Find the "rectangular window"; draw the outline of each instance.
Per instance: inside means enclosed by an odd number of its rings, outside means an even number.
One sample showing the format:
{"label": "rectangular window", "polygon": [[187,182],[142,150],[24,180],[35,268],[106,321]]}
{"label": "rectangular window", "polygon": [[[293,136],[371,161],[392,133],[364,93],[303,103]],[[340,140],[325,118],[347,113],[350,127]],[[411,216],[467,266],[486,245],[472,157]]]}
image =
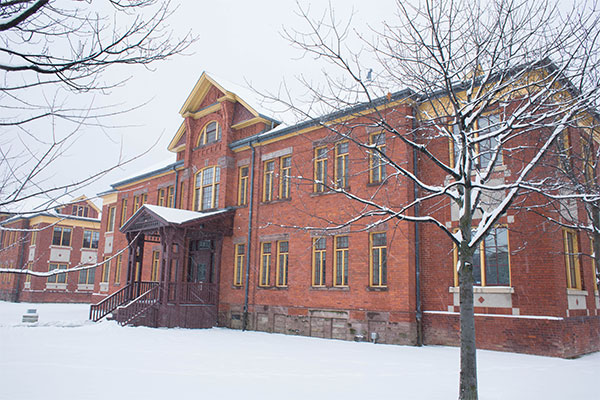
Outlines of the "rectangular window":
{"label": "rectangular window", "polygon": [[[497,135],[491,137],[482,139],[478,144],[478,164],[480,168],[486,168],[493,158],[495,150],[500,144],[500,137]],[[483,137],[489,134],[498,128],[500,120],[499,114],[491,114],[493,115],[483,116],[478,119],[478,137]],[[494,164],[498,165],[502,163],[502,152],[500,151],[498,158]]]}
{"label": "rectangular window", "polygon": [[116,263],[114,275],[114,284],[116,285],[120,283],[121,270],[122,264],[122,254],[118,254],[116,259]]}
{"label": "rectangular window", "polygon": [[70,246],[71,238],[71,232],[72,232],[71,228],[54,227],[53,238],[52,244],[56,246]]}
{"label": "rectangular window", "polygon": [[286,199],[290,198],[291,190],[291,156],[281,157],[280,164],[280,192],[279,194],[281,199]]}
{"label": "rectangular window", "polygon": [[345,142],[337,143],[335,147],[335,182],[337,188],[347,188],[349,183],[348,179],[349,177],[348,154],[349,144],[346,140]]}
{"label": "rectangular window", "polygon": [[122,199],[122,203],[121,208],[122,206],[121,213],[121,218],[120,225],[123,226],[127,220],[127,199]]}
{"label": "rectangular window", "polygon": [[84,285],[90,285],[94,284],[95,271],[95,267],[90,269],[80,270],[79,273],[79,278],[78,283]]}
{"label": "rectangular window", "polygon": [[94,249],[98,249],[99,236],[99,232],[95,231],[84,230],[83,239],[83,243],[82,247],[85,248]]}
{"label": "rectangular window", "polygon": [[152,264],[151,275],[150,280],[155,282],[159,280],[160,255],[160,251],[153,251],[152,256]]}
{"label": "rectangular window", "polygon": [[385,287],[387,284],[387,244],[386,233],[371,233],[370,238],[370,286],[375,287]]}
{"label": "rectangular window", "polygon": [[385,166],[385,161],[381,153],[385,154],[386,143],[385,138],[385,133],[374,133],[370,135],[370,145],[374,147],[370,155],[369,160],[369,166],[370,170],[369,183],[377,183],[382,182],[386,175]]}
{"label": "rectangular window", "polygon": [[113,207],[109,207],[108,212],[107,231],[108,232],[113,232],[114,230],[115,224],[116,206],[111,206]]}
{"label": "rectangular window", "polygon": [[104,261],[102,265],[102,271],[101,282],[103,283],[107,283],[109,282],[110,270],[110,266],[111,262],[108,257],[104,257]]}
{"label": "rectangular window", "polygon": [[[37,239],[37,235],[38,231],[37,230],[33,230],[31,233],[30,242],[30,246],[35,246],[36,244]],[[33,229],[37,229],[37,226],[34,226]]]}
{"label": "rectangular window", "polygon": [[324,192],[326,188],[327,180],[327,147],[325,146],[315,148],[314,161],[314,192]]}
{"label": "rectangular window", "polygon": [[288,263],[289,245],[289,241],[277,241],[278,251],[277,267],[276,280],[276,285],[280,287],[285,287],[288,283]]}
{"label": "rectangular window", "polygon": [[[48,276],[47,281],[49,283],[66,283],[67,281],[67,274],[65,273],[59,273],[54,275]],[[64,264],[49,264],[49,271],[52,271],[57,269],[60,270],[66,270],[68,265]]]}
{"label": "rectangular window", "polygon": [[179,207],[180,209],[184,209],[184,195],[183,197],[184,191],[184,182],[181,182],[180,186],[179,199]]}
{"label": "rectangular window", "polygon": [[563,231],[564,245],[565,259],[567,278],[567,287],[571,289],[582,289],[578,249],[577,236],[575,231],[564,229]]}
{"label": "rectangular window", "polygon": [[312,280],[312,286],[319,287],[325,286],[326,254],[326,238],[314,238],[313,241],[313,257]]}
{"label": "rectangular window", "polygon": [[348,236],[335,236],[335,260],[334,272],[335,276],[334,285],[337,286],[348,286],[348,240]]}
{"label": "rectangular window", "polygon": [[219,199],[220,175],[220,167],[216,166],[203,169],[196,174],[195,183],[195,210],[199,211],[218,207]]}
{"label": "rectangular window", "polygon": [[274,179],[275,161],[268,161],[264,163],[264,173],[263,196],[263,202],[268,202],[273,200],[274,183]]}
{"label": "rectangular window", "polygon": [[[491,229],[487,236],[482,240],[473,255],[473,277],[474,285],[483,286],[510,286],[510,266],[508,229],[503,226],[498,226]],[[458,286],[458,274],[455,267],[455,286]],[[455,266],[458,262],[458,253],[455,247]]]}
{"label": "rectangular window", "polygon": [[249,166],[244,166],[239,168],[239,172],[238,195],[238,205],[243,205],[247,204],[248,179],[249,171]]}
{"label": "rectangular window", "polygon": [[141,205],[141,200],[139,194],[138,196],[134,196],[134,203],[133,212],[135,215],[135,213],[139,208]]}
{"label": "rectangular window", "polygon": [[170,186],[166,188],[167,192],[167,199],[166,206],[170,208],[173,208],[174,206],[175,194],[175,186]]}
{"label": "rectangular window", "polygon": [[165,192],[165,188],[161,188],[163,189],[158,189],[158,196],[157,205],[160,206],[164,206],[165,204],[165,196],[166,198]]}
{"label": "rectangular window", "polygon": [[269,286],[270,282],[270,272],[272,243],[268,242],[263,242],[265,243],[261,243],[261,262],[260,267],[259,286]]}
{"label": "rectangular window", "polygon": [[235,247],[235,260],[234,273],[233,286],[242,286],[243,272],[245,253],[245,244],[237,244]]}
{"label": "rectangular window", "polygon": [[82,217],[88,217],[89,213],[89,207],[81,205],[73,205],[72,208],[72,215]]}

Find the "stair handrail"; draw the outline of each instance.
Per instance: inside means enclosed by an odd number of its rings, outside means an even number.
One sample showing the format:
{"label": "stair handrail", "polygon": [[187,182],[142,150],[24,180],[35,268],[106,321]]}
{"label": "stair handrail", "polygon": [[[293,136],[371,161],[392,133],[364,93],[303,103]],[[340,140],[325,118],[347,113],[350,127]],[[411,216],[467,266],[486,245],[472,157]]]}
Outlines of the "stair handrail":
{"label": "stair handrail", "polygon": [[130,300],[133,286],[133,284],[128,284],[116,292],[107,297],[96,304],[92,304],[90,308],[90,314],[89,319],[95,322],[99,321],[101,319],[105,316],[109,314],[117,308]]}
{"label": "stair handrail", "polygon": [[119,324],[123,326],[128,324],[135,320],[139,316],[148,309],[158,302],[158,289],[161,287],[157,284],[153,285],[148,285],[152,287],[134,299],[126,305],[120,308],[117,317]]}

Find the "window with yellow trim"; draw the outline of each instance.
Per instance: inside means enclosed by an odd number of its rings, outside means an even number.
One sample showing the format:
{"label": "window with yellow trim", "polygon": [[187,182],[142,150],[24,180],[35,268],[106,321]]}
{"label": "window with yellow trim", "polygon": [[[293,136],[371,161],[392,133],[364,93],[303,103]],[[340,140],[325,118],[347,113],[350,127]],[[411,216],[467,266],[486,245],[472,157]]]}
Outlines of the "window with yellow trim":
{"label": "window with yellow trim", "polygon": [[247,204],[248,181],[249,171],[249,166],[243,166],[239,168],[238,194],[238,205],[243,205]]}
{"label": "window with yellow trim", "polygon": [[370,287],[383,287],[387,286],[387,240],[385,231],[380,233],[370,233]]}
{"label": "window with yellow trim", "polygon": [[268,202],[273,200],[274,190],[274,181],[275,161],[271,160],[264,163],[263,192],[263,202]]}
{"label": "window with yellow trim", "polygon": [[[67,274],[65,273],[59,273],[57,274],[48,276],[47,281],[49,283],[63,283],[63,284],[67,282]],[[66,270],[68,265],[64,264],[49,264],[49,268],[48,271],[53,271],[57,269],[60,270]]]}
{"label": "window with yellow trim", "polygon": [[277,244],[278,257],[277,259],[276,282],[276,286],[280,287],[284,287],[288,285],[288,270],[289,248],[289,241],[278,241]]}
{"label": "window with yellow trim", "polygon": [[312,286],[317,287],[321,287],[325,286],[326,282],[326,238],[314,238],[312,247],[313,251],[312,258]]}
{"label": "window with yellow trim", "polygon": [[291,194],[291,156],[285,156],[280,159],[280,180],[279,197],[282,199],[289,199]]}
{"label": "window with yellow trim", "polygon": [[314,192],[324,192],[326,188],[327,180],[327,165],[328,161],[327,158],[328,151],[326,146],[323,146],[315,148],[314,153],[314,186],[313,188]]}
{"label": "window with yellow trim", "polygon": [[334,239],[334,277],[334,286],[348,286],[348,260],[349,236],[336,236]]}
{"label": "window with yellow trim", "polygon": [[118,254],[116,259],[116,263],[114,275],[114,284],[116,285],[120,284],[121,271],[122,265],[122,254]]}
{"label": "window with yellow trim", "polygon": [[270,268],[271,262],[272,242],[262,242],[261,245],[261,259],[259,277],[259,286],[270,286]]}
{"label": "window with yellow trim", "polygon": [[98,249],[99,237],[99,232],[97,231],[84,230],[82,246],[82,248],[89,249]]}
{"label": "window with yellow trim", "polygon": [[572,289],[582,289],[580,266],[578,249],[577,236],[575,231],[568,229],[563,229],[564,248],[566,272],[567,276],[567,288]]}
{"label": "window with yellow trim", "polygon": [[369,139],[370,145],[374,147],[369,157],[369,183],[379,183],[385,178],[386,174],[385,161],[381,153],[385,154],[386,143],[385,132],[381,132],[379,133],[374,133],[370,134]]}
{"label": "window with yellow trim", "polygon": [[215,121],[211,121],[205,125],[200,134],[198,138],[197,146],[205,145],[217,142],[221,140],[221,129],[219,124]]}
{"label": "window with yellow trim", "polygon": [[59,246],[70,246],[71,242],[71,237],[72,229],[65,227],[54,227],[53,234],[53,238],[52,245]]}
{"label": "window with yellow trim", "polygon": [[110,265],[111,261],[107,259],[110,257],[104,257],[104,262],[102,265],[102,269],[101,282],[104,283],[108,283],[109,281],[110,269]]}
{"label": "window with yellow trim", "polygon": [[180,209],[184,209],[184,182],[181,182],[180,186],[179,199],[179,207]]}
{"label": "window with yellow trim", "polygon": [[220,166],[212,166],[203,169],[196,174],[195,181],[195,190],[194,197],[195,201],[194,210],[199,211],[208,209],[217,208],[219,203]]}
{"label": "window with yellow trim", "polygon": [[166,188],[167,194],[167,196],[166,207],[173,208],[175,204],[174,205],[175,195],[175,186],[173,185]]}
{"label": "window with yellow trim", "polygon": [[[33,261],[32,263],[31,261],[27,263],[27,268],[29,271],[33,271]],[[26,274],[25,281],[26,282],[31,282],[31,274]]]}
{"label": "window with yellow trim", "polygon": [[158,189],[157,204],[159,206],[165,206],[165,201],[166,197],[165,188],[160,188],[162,189]]}
{"label": "window with yellow trim", "polygon": [[[471,140],[477,140],[483,138],[475,144],[474,164],[478,168],[486,168],[492,160],[493,156],[494,150],[500,143],[500,138],[496,135],[486,138],[484,137],[495,130],[500,122],[500,114],[495,113],[480,117],[476,122],[475,131]],[[459,147],[455,146],[454,142],[450,139],[450,149],[451,165],[454,167],[459,154]],[[501,150],[494,165],[500,165],[504,161]],[[459,133],[457,125],[453,125],[452,129],[455,136]]]}
{"label": "window with yellow trim", "polygon": [[107,230],[107,232],[113,232],[114,230],[115,224],[116,208],[117,207],[113,206],[108,208]]}
{"label": "window with yellow trim", "polygon": [[[37,235],[38,231],[37,230],[33,230],[31,233],[30,240],[30,246],[35,246],[37,241]],[[33,229],[37,229],[38,227],[37,225],[33,227]]]}
{"label": "window with yellow trim", "polygon": [[122,199],[121,212],[121,218],[120,225],[123,226],[127,220],[127,199]]}
{"label": "window with yellow trim", "polygon": [[243,276],[243,271],[245,255],[245,244],[236,244],[235,249],[235,260],[234,271],[233,286],[242,286]]}
{"label": "window with yellow trim", "polygon": [[[511,286],[510,267],[510,256],[508,228],[505,226],[496,226],[490,230],[488,234],[479,244],[473,255],[473,284],[479,286]],[[458,252],[455,246],[454,253],[454,265],[458,264]],[[458,286],[458,273],[456,268],[454,268],[455,280],[455,286]]]}
{"label": "window with yellow trim", "polygon": [[348,163],[349,157],[349,145],[348,141],[344,141],[336,144],[335,149],[335,178],[334,180],[337,188],[347,188],[349,185],[349,167]]}
{"label": "window with yellow trim", "polygon": [[154,281],[155,282],[159,280],[160,259],[160,251],[153,251],[152,256],[152,264],[150,281]]}

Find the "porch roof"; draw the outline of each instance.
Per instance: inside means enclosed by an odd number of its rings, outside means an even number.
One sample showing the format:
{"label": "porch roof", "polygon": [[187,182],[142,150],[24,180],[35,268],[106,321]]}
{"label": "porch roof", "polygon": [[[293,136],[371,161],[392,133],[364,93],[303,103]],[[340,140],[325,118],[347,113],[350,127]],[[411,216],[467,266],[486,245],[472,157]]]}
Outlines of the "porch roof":
{"label": "porch roof", "polygon": [[174,225],[179,226],[188,225],[192,225],[198,222],[210,221],[221,218],[233,213],[233,209],[227,208],[206,212],[202,212],[178,209],[148,204],[144,204],[120,229],[121,232],[142,231],[154,229],[161,226]]}

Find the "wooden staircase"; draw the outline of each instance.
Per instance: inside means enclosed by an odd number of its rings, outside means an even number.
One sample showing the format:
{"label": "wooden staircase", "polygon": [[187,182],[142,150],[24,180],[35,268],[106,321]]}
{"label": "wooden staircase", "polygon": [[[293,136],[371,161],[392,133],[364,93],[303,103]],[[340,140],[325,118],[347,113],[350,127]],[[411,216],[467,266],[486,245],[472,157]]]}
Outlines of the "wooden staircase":
{"label": "wooden staircase", "polygon": [[96,322],[117,310],[117,321],[121,325],[126,325],[131,323],[140,316],[147,310],[158,302],[159,285],[158,282],[134,282],[124,287],[96,304],[90,306],[90,320]]}

